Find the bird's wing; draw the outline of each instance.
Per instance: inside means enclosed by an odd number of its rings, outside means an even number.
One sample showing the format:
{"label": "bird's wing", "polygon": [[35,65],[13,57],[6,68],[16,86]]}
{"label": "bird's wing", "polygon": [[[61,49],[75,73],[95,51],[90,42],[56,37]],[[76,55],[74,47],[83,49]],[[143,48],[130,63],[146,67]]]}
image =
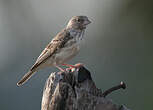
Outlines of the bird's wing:
{"label": "bird's wing", "polygon": [[58,50],[63,47],[68,40],[72,38],[70,35],[69,30],[68,32],[65,28],[64,30],[58,33],[55,37],[46,47],[42,52],[38,58],[37,59],[35,63],[32,67],[31,70],[35,69],[40,65],[43,63],[49,58]]}

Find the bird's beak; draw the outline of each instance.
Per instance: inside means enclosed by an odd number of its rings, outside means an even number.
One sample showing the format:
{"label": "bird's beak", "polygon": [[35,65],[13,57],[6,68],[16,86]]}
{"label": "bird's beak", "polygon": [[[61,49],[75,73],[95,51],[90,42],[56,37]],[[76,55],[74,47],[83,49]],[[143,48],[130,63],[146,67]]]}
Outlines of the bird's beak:
{"label": "bird's beak", "polygon": [[91,21],[89,19],[85,21],[84,24],[85,25],[87,25],[91,23]]}

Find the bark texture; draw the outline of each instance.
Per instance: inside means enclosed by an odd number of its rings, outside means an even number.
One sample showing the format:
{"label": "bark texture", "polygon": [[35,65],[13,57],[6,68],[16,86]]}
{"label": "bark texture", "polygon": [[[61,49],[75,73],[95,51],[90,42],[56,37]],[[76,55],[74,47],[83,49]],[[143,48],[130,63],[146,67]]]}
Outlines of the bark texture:
{"label": "bark texture", "polygon": [[[77,69],[67,69],[67,72],[58,72],[51,73],[49,77],[46,82],[43,93],[42,101],[41,110],[130,110],[123,105],[119,105],[115,104],[109,99],[105,98],[105,96],[109,94],[114,87],[103,93],[102,92],[101,90],[97,88],[93,80],[92,80],[90,72],[84,67],[82,66]],[[121,85],[117,86],[116,85],[115,90],[121,86]],[[121,88],[125,89],[125,84]]]}

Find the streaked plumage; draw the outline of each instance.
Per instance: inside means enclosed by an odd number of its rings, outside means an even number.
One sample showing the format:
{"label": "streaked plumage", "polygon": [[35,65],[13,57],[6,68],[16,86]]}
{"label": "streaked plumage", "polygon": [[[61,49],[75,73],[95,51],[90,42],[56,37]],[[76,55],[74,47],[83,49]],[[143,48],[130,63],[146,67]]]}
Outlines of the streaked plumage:
{"label": "streaked plumage", "polygon": [[55,36],[52,40],[46,47],[42,52],[38,58],[37,59],[35,63],[31,68],[28,73],[26,73],[23,77],[17,84],[19,86],[26,82],[33,74],[34,73],[40,69],[42,69],[46,67],[53,66],[57,66],[62,64],[74,57],[78,52],[79,50],[79,44],[80,40],[82,40],[84,33],[86,27],[90,22],[86,16],[76,16],[72,17],[65,29],[64,29]]}

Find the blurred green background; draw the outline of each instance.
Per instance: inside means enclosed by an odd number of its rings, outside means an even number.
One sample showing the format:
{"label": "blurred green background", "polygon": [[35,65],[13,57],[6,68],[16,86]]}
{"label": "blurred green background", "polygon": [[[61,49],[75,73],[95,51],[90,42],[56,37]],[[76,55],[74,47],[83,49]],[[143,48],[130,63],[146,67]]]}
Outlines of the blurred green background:
{"label": "blurred green background", "polygon": [[39,71],[34,77],[21,87],[16,86],[17,81],[25,74],[35,61],[39,54],[55,35],[63,28],[64,28],[70,18],[75,15],[86,15],[91,19],[92,23],[87,28],[85,35],[85,39],[82,44],[80,53],[72,60],[68,63],[74,64],[80,62],[84,63],[87,68],[91,71],[94,80],[98,88],[105,90],[120,83],[120,81],[125,81],[128,89],[116,91],[107,97],[110,98],[115,102],[119,104],[124,104],[129,108],[136,110],[153,110],[153,0],[0,0],[0,110],[40,110],[43,87],[47,78],[52,71],[58,71],[54,67]]}

